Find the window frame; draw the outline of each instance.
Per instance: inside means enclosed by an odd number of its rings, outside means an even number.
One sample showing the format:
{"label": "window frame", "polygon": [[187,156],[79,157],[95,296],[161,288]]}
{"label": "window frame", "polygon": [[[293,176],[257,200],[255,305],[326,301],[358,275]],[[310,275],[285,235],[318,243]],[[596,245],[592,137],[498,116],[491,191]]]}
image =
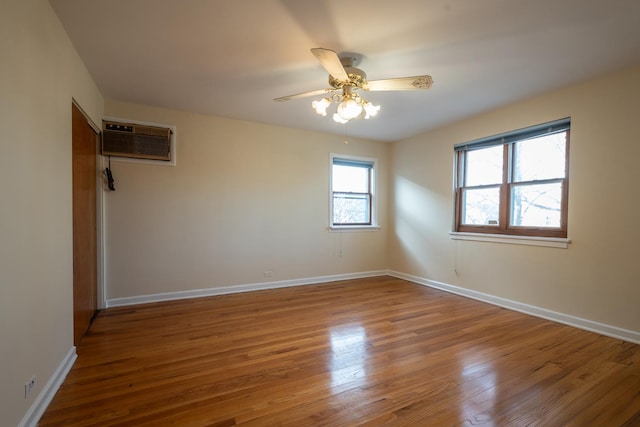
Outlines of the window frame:
{"label": "window frame", "polygon": [[[359,229],[378,229],[377,223],[376,192],[377,160],[376,158],[330,153],[329,172],[329,229],[334,230]],[[368,197],[369,202],[368,206],[369,222],[363,223],[334,223],[334,199],[336,194],[347,194],[362,195]],[[355,192],[333,191],[333,168],[336,164],[344,166],[364,167],[369,170],[368,177],[368,193]]]}
{"label": "window frame", "polygon": [[[554,121],[461,144],[454,145],[454,232],[551,238],[567,238],[568,232],[569,161],[570,151],[571,118]],[[532,180],[514,182],[513,178],[515,175],[514,146],[517,142],[534,138],[566,132],[565,153],[565,173],[563,178]],[[545,184],[561,182],[560,227],[539,227],[511,225],[512,203],[512,191],[514,187],[520,186]],[[465,186],[465,173],[467,166],[467,153],[474,150],[493,147],[494,146],[503,146],[503,161],[502,182],[497,184]],[[480,225],[462,224],[464,190],[472,189],[492,188],[499,187],[499,216],[497,225],[484,224]]]}

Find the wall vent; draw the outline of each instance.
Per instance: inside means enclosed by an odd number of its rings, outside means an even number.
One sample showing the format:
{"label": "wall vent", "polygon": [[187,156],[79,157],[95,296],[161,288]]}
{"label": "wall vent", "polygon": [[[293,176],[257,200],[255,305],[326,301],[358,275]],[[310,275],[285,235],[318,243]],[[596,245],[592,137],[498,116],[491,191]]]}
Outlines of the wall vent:
{"label": "wall vent", "polygon": [[103,121],[102,144],[102,155],[129,158],[167,161],[171,161],[171,138],[172,130],[169,128],[111,121]]}

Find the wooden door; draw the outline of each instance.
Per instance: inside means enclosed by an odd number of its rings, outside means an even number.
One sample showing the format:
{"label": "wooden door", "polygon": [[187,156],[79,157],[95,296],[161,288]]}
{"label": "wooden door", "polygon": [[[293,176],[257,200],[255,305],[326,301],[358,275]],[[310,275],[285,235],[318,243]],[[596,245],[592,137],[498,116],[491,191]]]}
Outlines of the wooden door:
{"label": "wooden door", "polygon": [[76,105],[72,103],[72,153],[73,209],[73,279],[74,343],[76,347],[86,332],[97,309],[97,239],[96,216],[96,169],[97,136],[84,115]]}

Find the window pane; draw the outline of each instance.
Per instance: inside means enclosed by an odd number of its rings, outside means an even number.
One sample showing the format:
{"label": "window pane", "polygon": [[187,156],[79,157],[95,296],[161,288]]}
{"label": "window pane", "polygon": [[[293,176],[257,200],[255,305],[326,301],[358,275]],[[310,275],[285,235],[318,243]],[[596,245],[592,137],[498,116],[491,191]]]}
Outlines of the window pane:
{"label": "window pane", "polygon": [[517,142],[514,145],[514,182],[530,181],[548,179],[561,178],[565,178],[565,160],[566,132],[554,134]]}
{"label": "window pane", "polygon": [[472,186],[494,184],[502,183],[503,169],[503,145],[483,149],[473,150],[466,152],[466,181],[465,186]]}
{"label": "window pane", "polygon": [[467,189],[463,191],[462,210],[462,223],[468,225],[499,225],[499,213],[500,191],[500,187],[490,187],[492,188],[474,189]]}
{"label": "window pane", "polygon": [[369,191],[369,174],[371,169],[365,167],[338,165],[333,165],[332,170],[332,191],[368,193]]}
{"label": "window pane", "polygon": [[562,190],[562,182],[557,183],[522,185],[513,185],[512,190],[511,225],[516,226],[543,227],[560,227]]}
{"label": "window pane", "polygon": [[333,195],[333,224],[371,224],[369,205],[370,207],[370,197],[366,194],[350,194],[338,193]]}

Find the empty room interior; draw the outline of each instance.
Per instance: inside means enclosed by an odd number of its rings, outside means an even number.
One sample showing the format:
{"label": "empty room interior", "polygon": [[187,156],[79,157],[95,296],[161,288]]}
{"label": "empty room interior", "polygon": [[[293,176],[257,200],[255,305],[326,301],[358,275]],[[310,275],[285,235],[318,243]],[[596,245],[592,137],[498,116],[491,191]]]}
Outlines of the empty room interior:
{"label": "empty room interior", "polygon": [[0,158],[0,426],[232,426],[471,425],[640,426],[640,136],[640,1],[400,0],[396,2],[313,0],[5,0],[0,6],[0,119],[3,154]]}

